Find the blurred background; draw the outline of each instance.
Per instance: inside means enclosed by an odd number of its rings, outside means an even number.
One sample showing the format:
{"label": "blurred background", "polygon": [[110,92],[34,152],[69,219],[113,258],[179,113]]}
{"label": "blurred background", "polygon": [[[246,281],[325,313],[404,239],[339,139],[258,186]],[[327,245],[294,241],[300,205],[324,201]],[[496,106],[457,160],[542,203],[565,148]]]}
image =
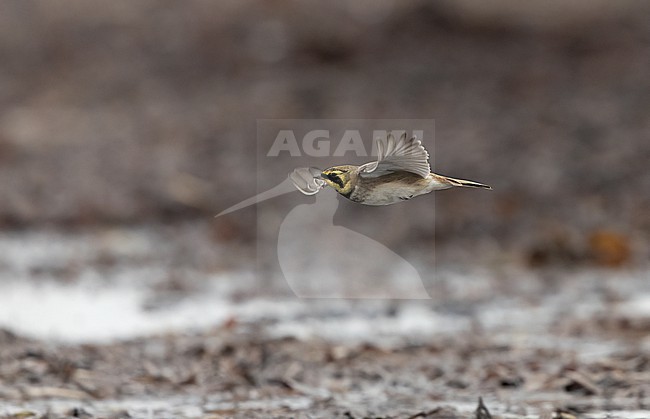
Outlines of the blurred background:
{"label": "blurred background", "polygon": [[[503,0],[486,7],[477,1],[437,2],[410,0],[359,3],[275,2],[160,2],[6,2],[1,16],[0,129],[1,188],[0,221],[7,230],[40,225],[96,225],[205,219],[254,193],[255,176],[250,148],[256,141],[255,120],[261,118],[431,118],[436,120],[435,164],[437,172],[479,179],[495,186],[493,194],[452,193],[437,201],[436,229],[439,243],[455,242],[457,236],[492,241],[505,249],[509,240],[521,241],[536,264],[550,260],[548,244],[583,256],[590,240],[603,234],[647,254],[644,242],[650,229],[648,158],[650,154],[648,106],[650,102],[648,7],[639,2],[572,1],[558,12],[559,2],[538,6]],[[217,232],[217,239],[248,238],[250,224],[234,217],[211,224],[229,232]],[[434,227],[417,225],[417,230],[426,234]]]}
{"label": "blurred background", "polygon": [[[567,314],[562,310],[580,300],[589,316],[604,312],[609,302],[633,302],[620,313],[649,313],[635,297],[648,291],[650,244],[650,25],[650,4],[639,1],[584,0],[535,2],[462,0],[431,2],[421,0],[323,1],[112,1],[58,0],[50,1],[4,1],[0,7],[0,302],[0,327],[38,339],[102,342],[171,330],[204,329],[228,322],[275,318],[279,332],[301,337],[329,333],[323,323],[285,324],[279,319],[308,308],[295,308],[288,314],[250,301],[292,297],[268,284],[254,273],[257,211],[273,214],[274,202],[214,219],[215,214],[257,193],[256,155],[256,120],[263,118],[435,118],[436,136],[432,159],[435,172],[490,184],[494,191],[452,190],[435,195],[435,217],[424,224],[413,214],[429,215],[433,200],[424,197],[394,208],[397,221],[381,241],[414,257],[422,272],[434,268],[427,252],[435,245],[440,287],[424,318],[441,315],[482,321],[477,305],[526,308],[538,304],[553,313],[540,328]],[[337,218],[368,232],[375,228],[366,211],[341,204]],[[503,325],[509,314],[499,312],[482,326]],[[401,322],[387,335],[412,334]],[[542,301],[547,292],[556,298],[547,308]],[[521,333],[530,326],[523,321],[513,327]],[[283,181],[287,172],[267,174]],[[494,295],[516,302],[505,306]],[[118,311],[128,320],[114,323]],[[42,311],[24,309],[36,302]],[[428,335],[430,324],[416,333]]]}

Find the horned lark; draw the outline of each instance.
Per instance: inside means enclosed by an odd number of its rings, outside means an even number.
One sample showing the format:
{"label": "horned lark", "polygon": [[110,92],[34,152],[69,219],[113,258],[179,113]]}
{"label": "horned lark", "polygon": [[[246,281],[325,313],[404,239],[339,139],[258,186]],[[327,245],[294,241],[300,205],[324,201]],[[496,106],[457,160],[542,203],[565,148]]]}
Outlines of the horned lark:
{"label": "horned lark", "polygon": [[297,168],[290,174],[290,178],[298,190],[307,195],[314,195],[326,186],[330,186],[343,196],[357,203],[376,206],[393,204],[437,190],[447,189],[455,186],[491,189],[491,187],[477,182],[452,178],[432,173],[428,160],[429,155],[418,138],[414,137],[407,140],[406,133],[397,141],[391,134],[386,141],[377,140],[378,160],[360,166],[348,165],[334,166],[322,171],[315,168]]}

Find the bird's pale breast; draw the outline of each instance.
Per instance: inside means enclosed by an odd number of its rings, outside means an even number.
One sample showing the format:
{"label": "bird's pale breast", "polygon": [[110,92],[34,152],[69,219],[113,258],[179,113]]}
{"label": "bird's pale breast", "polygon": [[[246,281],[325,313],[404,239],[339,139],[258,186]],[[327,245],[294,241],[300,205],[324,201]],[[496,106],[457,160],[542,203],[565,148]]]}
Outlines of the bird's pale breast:
{"label": "bird's pale breast", "polygon": [[423,178],[415,174],[408,172],[396,172],[390,174],[374,178],[359,178],[357,183],[349,198],[353,201],[368,205],[387,205],[410,199],[416,196],[430,192],[432,190],[430,186],[431,180]]}

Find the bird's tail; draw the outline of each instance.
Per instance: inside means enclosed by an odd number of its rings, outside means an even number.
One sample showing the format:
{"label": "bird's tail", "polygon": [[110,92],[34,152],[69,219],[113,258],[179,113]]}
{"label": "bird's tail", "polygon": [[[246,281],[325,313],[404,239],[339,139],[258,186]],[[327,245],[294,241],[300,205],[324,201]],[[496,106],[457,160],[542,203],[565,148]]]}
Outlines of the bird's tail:
{"label": "bird's tail", "polygon": [[468,180],[457,179],[444,176],[444,178],[450,185],[460,187],[469,187],[474,188],[493,189],[488,185]]}

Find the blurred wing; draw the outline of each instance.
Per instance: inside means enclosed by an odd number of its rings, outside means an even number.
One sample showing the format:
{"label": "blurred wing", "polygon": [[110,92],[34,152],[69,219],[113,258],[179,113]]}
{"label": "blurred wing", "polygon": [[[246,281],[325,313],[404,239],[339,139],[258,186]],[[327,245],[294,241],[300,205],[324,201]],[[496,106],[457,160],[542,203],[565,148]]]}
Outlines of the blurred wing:
{"label": "blurred wing", "polygon": [[285,194],[290,193],[296,191],[292,184],[287,178],[282,183],[264,192],[260,193],[255,196],[245,200],[223,211],[215,216],[215,218],[259,203],[272,198]]}
{"label": "blurred wing", "polygon": [[304,194],[309,195],[313,195],[319,192],[326,184],[324,180],[320,178],[321,170],[316,168],[310,167],[312,168],[296,168],[289,176],[295,187]]}
{"label": "blurred wing", "polygon": [[414,173],[424,178],[428,176],[431,170],[428,160],[429,156],[418,137],[412,137],[407,140],[405,132],[397,142],[392,134],[388,135],[387,141],[377,140],[378,152],[378,160],[360,166],[360,175],[363,177],[377,177],[397,171],[405,171]]}

